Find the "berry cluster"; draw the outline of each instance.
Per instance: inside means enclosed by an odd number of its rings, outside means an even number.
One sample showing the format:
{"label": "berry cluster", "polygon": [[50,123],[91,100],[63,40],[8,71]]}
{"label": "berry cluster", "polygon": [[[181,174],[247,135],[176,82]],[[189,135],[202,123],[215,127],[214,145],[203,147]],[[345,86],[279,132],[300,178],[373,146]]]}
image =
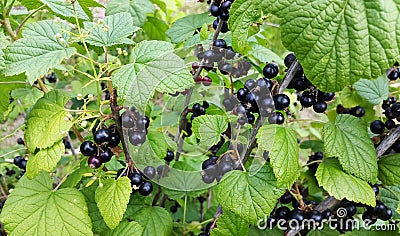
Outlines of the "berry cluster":
{"label": "berry cluster", "polygon": [[393,129],[393,128],[397,127],[396,123],[395,123],[394,119],[399,120],[400,120],[400,104],[395,97],[389,97],[388,99],[383,101],[382,105],[382,109],[386,110],[385,111],[384,114],[387,119],[385,123],[384,123],[380,120],[376,120],[371,123],[370,127],[371,131],[375,134],[383,134],[385,130],[385,128],[389,130]]}
{"label": "berry cluster", "polygon": [[50,74],[46,75],[46,79],[47,79],[49,83],[55,83],[57,80],[56,74],[53,72]]}
{"label": "berry cluster", "polygon": [[322,161],[323,157],[323,153],[321,152],[317,152],[309,156],[309,160],[307,162],[308,168],[315,171],[318,167],[320,163],[319,161]]}
{"label": "berry cluster", "polygon": [[111,159],[114,154],[110,148],[116,147],[120,142],[120,138],[116,130],[115,125],[111,125],[108,129],[106,128],[101,128],[96,130],[97,126],[93,130],[94,142],[90,141],[84,141],[80,146],[80,150],[83,155],[89,156],[88,163],[91,168],[95,169],[99,168],[102,164],[107,162],[111,160]]}
{"label": "berry cluster", "polygon": [[13,159],[13,163],[18,167],[23,170],[23,174],[26,169],[27,161],[28,160],[26,160],[21,156],[17,156]]}
{"label": "berry cluster", "polygon": [[143,144],[146,140],[146,135],[150,124],[150,120],[148,116],[143,115],[134,107],[132,107],[132,108],[122,113],[121,118],[121,122],[124,129],[127,129],[127,135],[128,133],[130,143],[135,146],[139,146]]}
{"label": "berry cluster", "polygon": [[118,170],[117,174],[117,178],[121,176],[127,176],[130,180],[132,188],[132,193],[138,192],[143,196],[148,196],[153,190],[153,186],[152,184],[147,178],[156,176],[155,175],[155,170],[154,167],[146,167],[148,169],[145,171],[149,172],[149,168],[151,169],[150,172],[154,173],[153,175],[144,175],[139,171],[133,170],[129,171],[130,169],[127,170],[126,173],[124,168]]}
{"label": "berry cluster", "polygon": [[211,1],[208,1],[208,5],[209,4],[211,4],[210,6],[209,10],[212,16],[217,17],[213,24],[213,28],[216,30],[219,23],[222,19],[223,23],[221,28],[221,32],[224,33],[228,32],[229,30],[227,22],[229,18],[229,13],[231,6],[234,1],[235,0],[223,0],[225,1],[219,0],[215,0],[211,3]]}
{"label": "berry cluster", "polygon": [[190,122],[187,122],[187,123],[183,130],[186,132],[182,135],[185,137],[188,137],[192,135],[192,123],[195,118],[206,114],[206,110],[209,106],[209,103],[205,101],[203,101],[202,105],[199,103],[197,103],[193,104],[192,108],[188,111],[192,113],[192,114],[190,118]]}
{"label": "berry cluster", "polygon": [[360,106],[356,106],[351,108],[344,108],[340,103],[338,106],[337,104],[336,110],[337,114],[349,114],[356,117],[360,118],[364,116],[366,112],[364,108]]}
{"label": "berry cluster", "polygon": [[233,160],[232,156],[228,154],[224,154],[220,159],[218,156],[211,156],[206,160],[202,163],[202,178],[203,182],[208,184],[213,183],[215,179],[218,183],[222,178],[224,174],[234,169],[236,169],[237,165],[235,160]]}
{"label": "berry cluster", "polygon": [[[377,200],[376,202],[376,206],[374,207],[368,206],[367,205],[366,210],[362,215],[362,219],[367,223],[370,225],[376,223],[377,219],[380,219],[384,221],[390,220],[392,217],[392,210],[383,204],[381,201]],[[378,190],[379,192],[379,187]]]}

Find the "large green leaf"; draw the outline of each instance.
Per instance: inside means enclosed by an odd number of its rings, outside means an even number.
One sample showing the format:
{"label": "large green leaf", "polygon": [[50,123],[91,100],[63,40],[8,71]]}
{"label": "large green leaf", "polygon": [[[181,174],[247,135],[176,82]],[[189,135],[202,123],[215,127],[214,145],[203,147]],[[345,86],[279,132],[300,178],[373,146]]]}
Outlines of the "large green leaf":
{"label": "large green leaf", "polygon": [[373,144],[369,137],[366,125],[359,119],[350,115],[338,115],[336,118],[335,123],[328,123],[324,125],[323,129],[325,156],[338,158],[345,171],[370,182],[376,181],[378,170],[377,159],[375,149]]}
{"label": "large green leaf", "polygon": [[339,161],[333,158],[324,158],[324,159],[319,166],[316,172],[316,177],[319,184],[321,186],[331,195],[340,200],[345,198],[350,201],[359,202],[369,205],[375,205],[375,193],[367,182],[360,179],[352,175],[345,173],[341,167]]}
{"label": "large green leaf", "polygon": [[134,215],[134,220],[140,224],[143,228],[143,232],[142,236],[155,236],[153,235],[162,236],[167,236],[171,235],[173,226],[173,222],[171,217],[169,213],[163,208],[156,206],[152,207],[144,207],[138,211]]}
{"label": "large green leaf", "polygon": [[392,154],[394,155],[390,155],[382,157],[378,162],[378,166],[379,170],[378,176],[379,180],[383,182],[386,185],[399,185],[400,183],[400,154]]}
{"label": "large green leaf", "polygon": [[50,235],[70,236],[81,235],[93,235],[91,228],[91,224],[87,208],[84,197],[78,190],[71,188],[67,188],[54,191],[52,189],[53,185],[51,176],[48,173],[42,172],[34,179],[30,180],[24,175],[16,186],[14,190],[9,196],[3,209],[0,218],[10,236],[31,235],[43,236]]}
{"label": "large green leaf", "polygon": [[141,225],[136,222],[132,221],[131,222],[123,221],[125,222],[121,222],[115,229],[111,230],[109,230],[102,235],[107,236],[114,236],[129,235],[136,236],[142,235],[143,229]]}
{"label": "large green leaf", "polygon": [[217,199],[224,210],[229,210],[240,216],[251,224],[257,224],[259,219],[264,219],[265,215],[269,215],[275,207],[277,200],[284,192],[284,188],[278,188],[272,168],[267,164],[254,175],[249,175],[249,173],[236,170],[227,173],[223,178],[215,190]]}
{"label": "large green leaf", "polygon": [[380,188],[380,190],[379,199],[388,207],[392,210],[393,217],[391,218],[394,220],[400,220],[400,213],[399,209],[400,197],[400,188],[397,186],[385,186],[384,188]]}
{"label": "large green leaf", "polygon": [[68,132],[72,124],[70,120],[65,119],[68,113],[64,108],[64,106],[69,99],[68,95],[64,92],[59,90],[54,90],[44,95],[44,97],[38,100],[29,113],[26,118],[27,120],[26,124],[25,139],[28,149],[32,152],[34,152],[36,148],[42,149],[50,147],[62,139],[66,132]]}
{"label": "large green leaf", "polygon": [[205,13],[199,14],[192,14],[181,18],[175,21],[167,32],[167,36],[170,38],[173,43],[180,43],[190,38],[197,29],[201,27],[205,24],[210,24],[216,19],[208,16],[208,12]]}
{"label": "large green leaf", "polygon": [[108,3],[106,10],[106,15],[111,15],[122,12],[129,12],[132,17],[134,26],[142,27],[144,24],[146,20],[146,14],[148,13],[152,13],[156,10],[152,4],[149,0],[113,0]]}
{"label": "large green leaf", "polygon": [[146,105],[148,100],[154,93],[156,89],[160,92],[173,93],[177,91],[182,91],[190,85],[193,84],[193,80],[189,72],[182,59],[173,53],[173,45],[167,42],[157,41],[143,41],[136,45],[132,52],[129,64],[122,66],[119,70],[114,73],[113,84],[118,90],[118,95],[138,107],[143,109]]}
{"label": "large green leaf", "polygon": [[161,19],[155,17],[149,16],[148,16],[146,21],[143,27],[143,31],[145,32],[149,39],[154,40],[166,40],[167,34],[166,36],[166,31],[167,31],[169,27],[167,23]]}
{"label": "large green leaf", "polygon": [[103,24],[98,24],[91,22],[84,22],[84,28],[90,31],[90,35],[86,38],[86,42],[93,45],[102,47],[103,46],[110,46],[118,44],[133,44],[133,40],[126,38],[141,28],[134,26],[133,25],[131,14],[124,12],[119,13],[105,17]]}
{"label": "large green leaf", "polygon": [[37,176],[41,171],[52,172],[61,158],[61,155],[64,153],[65,149],[64,145],[62,141],[59,141],[59,142],[55,144],[51,147],[44,149],[41,150],[36,153],[32,153],[29,158],[28,161],[26,169],[26,175],[31,179]]}
{"label": "large green leaf", "polygon": [[223,215],[219,217],[215,228],[211,231],[211,236],[222,236],[229,235],[236,236],[248,235],[249,233],[249,223],[244,220],[239,216],[230,211],[223,211]]}
{"label": "large green leaf", "polygon": [[394,0],[378,0],[374,1],[360,0],[322,0],[317,2],[313,0],[284,0],[277,1],[277,5],[287,6],[284,11],[273,10],[275,14],[282,18],[282,40],[285,47],[289,50],[294,51],[303,68],[308,79],[319,88],[325,91],[339,91],[347,85],[351,85],[361,78],[376,78],[384,73],[387,68],[392,65],[399,54],[400,38],[399,15],[399,2]]}
{"label": "large green leaf", "polygon": [[[18,40],[15,42],[5,50],[6,68],[5,72],[7,76],[19,74],[25,72],[29,82],[32,83],[41,76],[47,73],[48,69],[60,64],[62,60],[71,57],[77,49],[68,47],[66,42],[68,41],[70,36],[66,33],[62,33],[62,29],[61,24],[58,24],[50,20],[46,20],[33,23],[27,25],[22,32],[23,38]],[[65,42],[61,42],[55,35],[60,33]]]}
{"label": "large green leaf", "polygon": [[74,18],[75,16],[75,12],[76,10],[76,14],[79,19],[88,20],[90,20],[88,16],[82,8],[79,3],[79,1],[75,1],[74,5],[75,9],[75,11],[71,3],[64,0],[40,0],[49,7],[51,11],[53,11],[55,14],[69,18]]}
{"label": "large green leaf", "polygon": [[389,90],[389,85],[388,78],[384,75],[383,75],[374,80],[361,79],[354,84],[354,88],[357,90],[358,94],[364,98],[369,102],[374,105],[378,105],[383,100],[388,98]]}
{"label": "large green leaf", "polygon": [[67,94],[60,90],[54,90],[46,94],[45,94],[43,98],[39,99],[26,117],[27,122],[26,123],[25,140],[29,150],[32,152],[37,148],[41,149],[50,147],[62,139],[66,132],[71,128],[72,122],[66,119],[68,112],[64,108],[65,103],[67,102],[69,98]]}
{"label": "large green leaf", "polygon": [[196,137],[196,138],[200,139],[200,145],[203,146],[209,147],[216,144],[220,141],[220,135],[225,132],[228,127],[228,122],[227,118],[221,115],[205,115],[197,117],[193,120],[192,125],[193,131]]}
{"label": "large green leaf", "polygon": [[20,0],[19,2],[23,5],[29,10],[32,10],[38,8],[42,5],[41,1],[37,0]]}
{"label": "large green leaf", "polygon": [[95,192],[95,198],[97,205],[104,220],[109,228],[112,229],[116,228],[122,219],[123,215],[126,210],[130,195],[132,191],[130,180],[126,177],[121,177],[116,180],[111,178],[103,180],[102,183],[103,186],[98,187]]}
{"label": "large green leaf", "polygon": [[109,230],[97,206],[97,204],[95,200],[95,192],[98,187],[98,182],[94,183],[88,187],[82,189],[81,192],[84,196],[88,209],[88,214],[91,220],[92,224],[92,232],[98,234],[106,231]]}
{"label": "large green leaf", "polygon": [[271,160],[271,164],[278,182],[278,186],[283,186],[287,188],[290,188],[297,178],[299,174],[299,164],[298,160],[299,156],[299,149],[295,133],[293,129],[280,126],[276,125],[268,125],[261,128],[258,133],[257,136],[259,147],[264,150],[269,151],[269,156]]}

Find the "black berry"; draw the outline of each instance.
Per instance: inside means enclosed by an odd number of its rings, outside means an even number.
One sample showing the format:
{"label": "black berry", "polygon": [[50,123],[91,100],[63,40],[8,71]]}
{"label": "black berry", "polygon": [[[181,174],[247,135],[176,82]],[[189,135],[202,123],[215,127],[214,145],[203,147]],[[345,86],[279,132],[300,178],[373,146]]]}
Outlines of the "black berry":
{"label": "black berry", "polygon": [[384,131],[385,127],[384,123],[380,120],[377,120],[373,121],[370,125],[371,132],[375,134],[382,134]]}
{"label": "black berry", "polygon": [[97,150],[97,146],[91,141],[84,141],[80,146],[80,150],[83,155],[87,156],[91,156],[96,154],[98,149]]}
{"label": "black berry", "polygon": [[153,187],[152,183],[146,181],[141,185],[140,185],[139,189],[139,193],[143,196],[147,196],[153,191]]}
{"label": "black berry", "polygon": [[100,157],[93,155],[94,156],[90,156],[88,160],[89,167],[93,169],[95,169],[99,168],[102,164]]}
{"label": "black berry", "polygon": [[102,144],[108,142],[111,135],[111,132],[107,129],[101,129],[97,130],[94,134],[94,141],[98,144]]}
{"label": "black berry", "polygon": [[165,161],[170,162],[174,160],[174,153],[175,152],[168,150],[164,159]]}

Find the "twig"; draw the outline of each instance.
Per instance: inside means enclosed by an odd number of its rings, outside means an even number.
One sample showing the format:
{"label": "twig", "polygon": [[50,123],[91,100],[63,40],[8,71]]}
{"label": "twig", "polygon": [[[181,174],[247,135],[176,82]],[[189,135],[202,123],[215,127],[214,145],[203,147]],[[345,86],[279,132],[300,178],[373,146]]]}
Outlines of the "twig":
{"label": "twig", "polygon": [[72,140],[68,132],[67,138],[69,143],[70,143],[72,155],[75,157],[75,160],[78,160],[78,158],[73,145]]}
{"label": "twig", "polygon": [[284,91],[287,87],[293,78],[294,76],[301,67],[296,58],[292,63],[287,72],[280,86],[279,91],[280,94],[284,92]]}
{"label": "twig", "polygon": [[28,20],[31,17],[37,12],[46,6],[47,5],[43,5],[41,6],[27,15],[19,25],[16,30],[15,33],[16,36],[18,36],[19,32],[23,26]]}
{"label": "twig", "polygon": [[152,206],[158,205],[157,204],[158,200],[160,196],[161,191],[161,187],[159,186],[158,185],[158,190],[154,197],[152,202]]}
{"label": "twig", "polygon": [[297,183],[295,182],[294,184],[297,197],[299,197],[299,203],[301,208],[304,209],[305,204],[304,203],[303,198],[302,200],[302,196],[301,194]]}
{"label": "twig", "polygon": [[376,151],[377,156],[380,157],[397,141],[400,137],[400,126],[390,133],[390,135],[385,138],[377,148]]}
{"label": "twig", "polygon": [[5,28],[15,42],[18,38],[18,37],[14,32],[11,26],[11,25],[10,21],[8,17],[7,16],[4,20],[3,24]]}
{"label": "twig", "polygon": [[40,89],[45,93],[49,92],[48,91],[47,88],[46,88],[44,83],[43,82],[41,78],[39,78],[37,79]]}
{"label": "twig", "polygon": [[218,219],[223,212],[221,205],[218,205],[216,212],[214,215],[214,219],[213,223],[210,228],[210,230],[214,228]]}
{"label": "twig", "polygon": [[71,128],[74,133],[77,137],[80,142],[84,142],[85,141],[81,134],[80,133],[75,126],[71,126],[73,127]]}

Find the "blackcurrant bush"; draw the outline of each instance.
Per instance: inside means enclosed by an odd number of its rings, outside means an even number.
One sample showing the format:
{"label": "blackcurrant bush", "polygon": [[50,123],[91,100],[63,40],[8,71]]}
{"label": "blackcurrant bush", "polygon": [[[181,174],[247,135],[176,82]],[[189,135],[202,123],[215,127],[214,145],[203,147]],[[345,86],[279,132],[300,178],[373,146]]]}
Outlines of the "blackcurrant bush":
{"label": "blackcurrant bush", "polygon": [[98,129],[94,134],[94,140],[97,144],[101,144],[109,142],[109,139],[111,135],[111,132],[107,129]]}
{"label": "blackcurrant bush", "polygon": [[383,134],[385,127],[384,123],[380,120],[377,120],[373,121],[370,125],[370,129],[372,133],[377,134]]}
{"label": "blackcurrant bush", "polygon": [[326,102],[322,101],[320,101],[316,102],[313,106],[313,110],[317,113],[322,113],[326,111],[327,107],[327,106]]}
{"label": "blackcurrant bush", "polygon": [[274,99],[275,107],[277,110],[281,110],[288,107],[290,105],[290,101],[289,97],[285,94],[278,94],[274,96]]}
{"label": "blackcurrant bush", "polygon": [[144,183],[140,185],[139,189],[139,193],[143,196],[148,196],[153,190],[153,186],[151,182],[150,182],[144,181],[146,182],[142,182]]}
{"label": "blackcurrant bush", "polygon": [[88,164],[90,168],[95,169],[99,168],[102,164],[101,159],[99,156],[91,155],[93,156],[90,156],[88,160]]}
{"label": "blackcurrant bush", "polygon": [[263,73],[264,77],[268,78],[269,79],[273,78],[277,76],[279,72],[279,69],[277,65],[272,63],[270,63],[266,65],[263,69]]}
{"label": "blackcurrant bush", "polygon": [[101,152],[99,152],[98,156],[100,159],[102,163],[106,163],[106,162],[110,161],[113,155],[113,153],[109,148],[105,147],[103,147]]}
{"label": "blackcurrant bush", "polygon": [[164,159],[165,161],[170,162],[174,160],[174,153],[175,152],[168,150]]}
{"label": "blackcurrant bush", "polygon": [[80,146],[80,150],[83,155],[87,156],[91,156],[96,154],[98,149],[97,150],[97,146],[91,141],[84,141]]}

